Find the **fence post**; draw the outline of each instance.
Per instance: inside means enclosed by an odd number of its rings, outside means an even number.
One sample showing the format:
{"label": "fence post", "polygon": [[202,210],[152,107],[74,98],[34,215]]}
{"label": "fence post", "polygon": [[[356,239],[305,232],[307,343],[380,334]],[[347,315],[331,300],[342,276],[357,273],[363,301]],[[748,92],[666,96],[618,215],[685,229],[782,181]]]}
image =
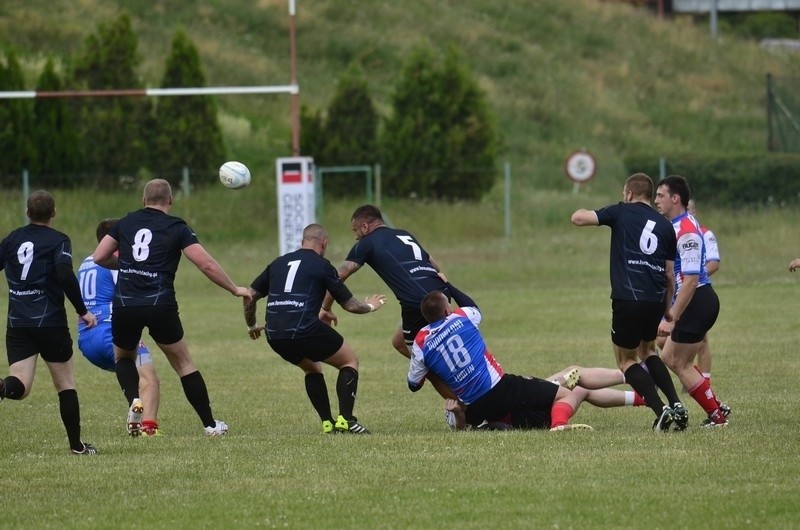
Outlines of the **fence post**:
{"label": "fence post", "polygon": [[507,160],[504,164],[504,234],[506,242],[510,241],[511,233],[511,168],[510,164]]}
{"label": "fence post", "polygon": [[28,225],[29,220],[27,216],[27,199],[30,193],[30,189],[29,174],[27,169],[23,169],[22,176],[23,207],[23,225]]}

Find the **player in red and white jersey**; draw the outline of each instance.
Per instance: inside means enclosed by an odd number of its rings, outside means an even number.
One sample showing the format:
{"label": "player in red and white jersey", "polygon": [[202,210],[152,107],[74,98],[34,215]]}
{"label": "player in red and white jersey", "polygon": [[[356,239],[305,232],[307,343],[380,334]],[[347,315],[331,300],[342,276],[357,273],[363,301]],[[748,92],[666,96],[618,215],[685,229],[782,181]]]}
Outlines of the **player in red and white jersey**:
{"label": "player in red and white jersey", "polygon": [[[709,277],[719,270],[721,258],[716,237],[714,233],[704,225],[700,224],[702,234],[705,248],[705,264]],[[711,373],[712,355],[708,341],[708,336],[706,335],[703,340],[696,357],[696,364],[697,368],[706,379],[711,379]],[[697,219],[695,203],[691,198],[688,205],[688,212]]]}
{"label": "player in red and white jersey", "polygon": [[662,351],[662,359],[678,377],[693,399],[697,401],[709,416],[704,425],[713,426],[727,425],[727,407],[722,408],[708,381],[693,366],[694,358],[705,335],[714,324],[719,312],[719,300],[710,283],[705,263],[705,247],[699,223],[686,211],[691,192],[688,184],[682,176],[672,175],[660,181],[656,194],[655,202],[661,213],[673,223],[677,239],[677,255],[675,261],[676,294],[671,309],[673,321],[662,321],[659,327],[659,335],[668,336]]}

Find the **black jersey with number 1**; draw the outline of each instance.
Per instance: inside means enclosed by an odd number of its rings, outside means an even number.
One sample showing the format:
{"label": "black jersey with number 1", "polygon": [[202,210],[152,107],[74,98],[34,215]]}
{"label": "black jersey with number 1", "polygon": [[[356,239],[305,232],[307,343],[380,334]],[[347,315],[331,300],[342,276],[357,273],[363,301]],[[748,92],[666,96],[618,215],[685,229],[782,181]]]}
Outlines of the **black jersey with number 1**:
{"label": "black jersey with number 1", "polygon": [[58,267],[65,265],[72,269],[72,251],[70,239],[67,235],[48,226],[30,224],[12,231],[0,244],[0,268],[4,268],[9,291],[8,327],[46,327],[67,326],[67,319],[64,304],[65,297],[64,290],[58,278]]}
{"label": "black jersey with number 1", "polygon": [[446,285],[431,262],[429,255],[408,231],[386,227],[379,227],[360,239],[351,249],[346,260],[360,265],[369,264],[396,296],[402,307],[419,310],[419,305],[424,297],[433,290],[446,290]]}
{"label": "black jersey with number 1", "polygon": [[269,339],[289,339],[301,337],[312,332],[316,327],[326,325],[319,320],[318,315],[325,295],[329,290],[336,301],[341,304],[352,298],[352,294],[342,281],[333,265],[326,259],[313,250],[303,248],[276,258],[253,282],[250,288],[267,297],[266,322],[266,332]]}
{"label": "black jersey with number 1", "polygon": [[595,211],[600,225],[610,226],[612,230],[610,258],[611,299],[665,302],[667,283],[665,269],[667,260],[674,261],[677,245],[674,230],[668,220],[647,204],[638,202],[611,205]]}
{"label": "black jersey with number 1", "polygon": [[145,208],[128,214],[110,229],[109,235],[119,242],[119,271],[114,302],[114,306],[166,306],[177,307],[174,286],[174,280],[183,249],[199,242],[196,236],[183,219],[153,208]]}

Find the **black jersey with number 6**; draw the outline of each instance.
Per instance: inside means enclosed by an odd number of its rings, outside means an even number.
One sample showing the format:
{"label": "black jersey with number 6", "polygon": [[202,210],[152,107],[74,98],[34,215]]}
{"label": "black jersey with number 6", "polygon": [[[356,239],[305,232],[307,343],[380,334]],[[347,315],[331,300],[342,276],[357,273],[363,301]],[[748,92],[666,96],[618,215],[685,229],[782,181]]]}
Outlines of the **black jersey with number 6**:
{"label": "black jersey with number 6", "polygon": [[129,213],[110,229],[109,235],[119,242],[119,271],[114,302],[114,306],[157,306],[177,307],[174,286],[174,280],[183,249],[199,242],[196,236],[183,219],[152,208],[145,208]]}
{"label": "black jersey with number 6", "polygon": [[65,297],[63,288],[59,282],[56,267],[60,264],[66,264],[72,269],[72,249],[70,240],[67,235],[48,226],[30,224],[12,231],[0,244],[0,269],[4,268],[9,291],[8,327],[46,327],[67,326],[67,319],[64,304]]}
{"label": "black jersey with number 6", "polygon": [[638,202],[611,205],[595,211],[600,225],[610,226],[612,230],[610,258],[610,274],[612,290],[611,299],[665,302],[667,283],[665,270],[667,260],[674,261],[677,245],[674,229],[669,221],[649,205]]}
{"label": "black jersey with number 6", "polygon": [[369,264],[396,296],[402,307],[419,310],[419,306],[423,298],[432,290],[445,290],[446,285],[439,275],[435,267],[431,264],[429,255],[408,231],[381,226],[377,228],[359,240],[351,249],[346,260],[360,265]]}
{"label": "black jersey with number 6", "polygon": [[267,297],[266,322],[266,332],[269,339],[293,339],[309,334],[318,326],[326,325],[319,320],[318,315],[326,292],[330,291],[336,301],[341,304],[352,298],[352,294],[342,281],[333,265],[314,250],[302,248],[276,258],[252,283],[250,288]]}

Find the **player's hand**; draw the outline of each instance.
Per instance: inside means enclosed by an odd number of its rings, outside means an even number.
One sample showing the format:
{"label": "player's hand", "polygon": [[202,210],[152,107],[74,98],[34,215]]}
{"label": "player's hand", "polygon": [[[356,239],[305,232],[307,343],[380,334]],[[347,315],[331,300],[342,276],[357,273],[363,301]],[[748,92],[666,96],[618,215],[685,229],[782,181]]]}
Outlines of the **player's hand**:
{"label": "player's hand", "polygon": [[86,324],[87,328],[90,328],[96,326],[97,322],[96,316],[93,312],[89,311],[80,317]]}
{"label": "player's hand", "polygon": [[234,291],[232,294],[235,296],[243,298],[247,303],[252,302],[252,295],[249,288],[236,286]]}
{"label": "player's hand", "polygon": [[658,332],[658,336],[665,337],[671,335],[675,325],[675,321],[670,321],[662,320],[659,325]]}
{"label": "player's hand", "polygon": [[338,318],[332,310],[327,310],[321,309],[319,313],[318,317],[324,324],[329,325],[329,327],[332,323],[334,327],[338,325]]}
{"label": "player's hand", "polygon": [[673,317],[671,309],[666,309],[663,318],[668,322],[673,322]]}
{"label": "player's hand", "polygon": [[791,272],[795,272],[799,267],[800,269],[800,258],[795,258],[797,259],[792,260],[789,265],[789,271]]}
{"label": "player's hand", "polygon": [[387,297],[384,295],[375,294],[365,298],[365,302],[372,307],[371,311],[376,311],[382,307],[387,301]]}
{"label": "player's hand", "polygon": [[263,329],[264,331],[264,326],[256,326],[255,328],[251,329],[248,330],[248,333],[252,341],[253,340],[257,340],[261,336]]}

